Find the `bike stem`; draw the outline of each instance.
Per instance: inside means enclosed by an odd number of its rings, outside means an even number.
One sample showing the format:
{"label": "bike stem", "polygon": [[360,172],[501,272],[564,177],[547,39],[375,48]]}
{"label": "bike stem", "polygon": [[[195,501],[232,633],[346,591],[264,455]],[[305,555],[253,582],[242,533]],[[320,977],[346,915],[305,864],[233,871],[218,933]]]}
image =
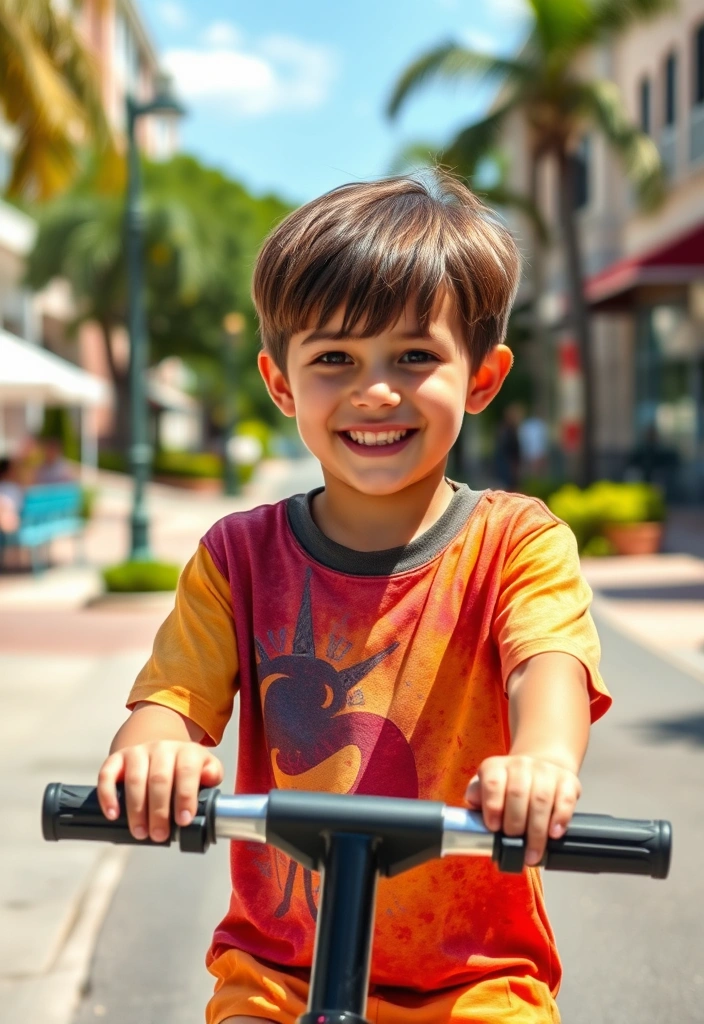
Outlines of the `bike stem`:
{"label": "bike stem", "polygon": [[368,1024],[365,1017],[371,958],[376,890],[379,871],[377,855],[378,839],[369,835],[346,833],[332,833],[329,838],[321,876],[321,887],[308,1012],[299,1018],[297,1024]]}

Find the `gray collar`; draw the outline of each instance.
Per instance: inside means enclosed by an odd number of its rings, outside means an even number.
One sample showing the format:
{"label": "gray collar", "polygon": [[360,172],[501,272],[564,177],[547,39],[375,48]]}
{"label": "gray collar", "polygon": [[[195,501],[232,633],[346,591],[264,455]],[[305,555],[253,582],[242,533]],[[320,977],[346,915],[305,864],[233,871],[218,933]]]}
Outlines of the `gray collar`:
{"label": "gray collar", "polygon": [[465,484],[452,483],[455,493],[443,515],[426,531],[407,545],[378,551],[357,551],[339,544],[327,537],[314,522],[311,512],[311,503],[314,497],[322,491],[322,486],[307,493],[290,496],[286,505],[289,523],[297,540],[310,556],[327,567],[348,574],[362,576],[389,576],[417,568],[433,560],[464,528],[485,491],[473,491]]}

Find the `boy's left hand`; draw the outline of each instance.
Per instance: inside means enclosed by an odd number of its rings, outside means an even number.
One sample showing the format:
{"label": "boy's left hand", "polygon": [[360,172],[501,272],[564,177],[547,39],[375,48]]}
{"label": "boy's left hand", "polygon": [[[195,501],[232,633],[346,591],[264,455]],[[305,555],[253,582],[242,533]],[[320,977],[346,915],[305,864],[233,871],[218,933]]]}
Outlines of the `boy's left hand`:
{"label": "boy's left hand", "polygon": [[581,791],[580,780],[574,772],[558,764],[538,757],[511,754],[486,758],[480,766],[477,775],[469,783],[465,798],[471,809],[481,809],[487,829],[495,832],[501,830],[508,836],[526,835],[526,865],[533,866],[539,863],[543,856],[548,838],[561,838],[569,824]]}

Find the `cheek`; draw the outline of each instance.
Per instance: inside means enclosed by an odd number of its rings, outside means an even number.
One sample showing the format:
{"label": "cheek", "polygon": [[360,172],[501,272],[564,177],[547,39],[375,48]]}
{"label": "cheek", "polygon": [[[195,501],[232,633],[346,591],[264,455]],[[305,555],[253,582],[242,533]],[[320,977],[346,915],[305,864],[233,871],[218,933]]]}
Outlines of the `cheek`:
{"label": "cheek", "polygon": [[416,392],[416,400],[422,409],[433,423],[454,429],[463,419],[467,386],[462,373],[455,372],[439,375],[434,375],[421,383]]}

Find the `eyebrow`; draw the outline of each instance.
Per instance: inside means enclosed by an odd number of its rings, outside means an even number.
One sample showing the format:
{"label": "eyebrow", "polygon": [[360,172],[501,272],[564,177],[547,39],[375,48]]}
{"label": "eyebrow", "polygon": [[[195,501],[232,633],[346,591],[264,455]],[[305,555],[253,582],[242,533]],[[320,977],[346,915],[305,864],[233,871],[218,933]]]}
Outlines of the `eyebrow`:
{"label": "eyebrow", "polygon": [[[340,335],[339,332],[328,330],[322,328],[315,331],[306,338],[301,344],[304,345],[311,342],[322,341],[334,341],[338,342],[361,341],[366,340],[371,336],[357,335]],[[431,335],[418,330],[405,332],[393,336],[395,340],[404,341],[426,339],[437,342],[438,340]]]}

